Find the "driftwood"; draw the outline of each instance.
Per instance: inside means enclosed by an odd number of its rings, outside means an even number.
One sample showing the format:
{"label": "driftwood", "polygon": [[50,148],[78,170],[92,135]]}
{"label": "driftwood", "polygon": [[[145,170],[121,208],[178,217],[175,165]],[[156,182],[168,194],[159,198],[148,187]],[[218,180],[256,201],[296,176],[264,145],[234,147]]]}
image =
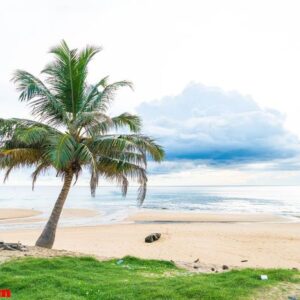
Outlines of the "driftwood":
{"label": "driftwood", "polygon": [[20,251],[25,252],[23,251],[28,251],[27,247],[26,246],[21,244],[20,242],[16,243],[5,243],[4,241],[0,241],[0,250],[5,250],[16,251]]}

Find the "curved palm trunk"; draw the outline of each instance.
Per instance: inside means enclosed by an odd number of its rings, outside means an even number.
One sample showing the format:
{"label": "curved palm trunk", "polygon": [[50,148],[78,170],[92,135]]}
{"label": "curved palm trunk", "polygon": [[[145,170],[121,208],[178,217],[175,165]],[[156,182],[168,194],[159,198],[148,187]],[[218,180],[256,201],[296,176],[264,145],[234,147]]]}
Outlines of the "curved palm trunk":
{"label": "curved palm trunk", "polygon": [[36,246],[47,248],[51,249],[54,243],[57,225],[64,205],[66,199],[70,189],[73,177],[73,173],[70,172],[65,174],[63,187],[55,204],[49,219],[42,233],[38,239],[36,243]]}

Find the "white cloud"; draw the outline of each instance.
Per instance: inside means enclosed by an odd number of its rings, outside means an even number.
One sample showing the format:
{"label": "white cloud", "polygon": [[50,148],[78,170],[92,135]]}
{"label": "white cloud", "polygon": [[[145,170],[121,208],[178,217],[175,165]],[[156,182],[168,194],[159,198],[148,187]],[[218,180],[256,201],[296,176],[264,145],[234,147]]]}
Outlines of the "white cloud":
{"label": "white cloud", "polygon": [[218,88],[207,87],[203,85],[194,83],[187,86],[179,95],[165,97],[157,101],[141,104],[137,109],[143,119],[146,133],[157,137],[166,150],[168,159],[180,159],[205,160],[213,164],[234,164],[242,162],[257,162],[291,157],[297,155],[300,150],[300,143],[297,137],[284,128],[284,117],[277,111],[260,108],[251,97],[242,95],[236,92],[225,92]]}

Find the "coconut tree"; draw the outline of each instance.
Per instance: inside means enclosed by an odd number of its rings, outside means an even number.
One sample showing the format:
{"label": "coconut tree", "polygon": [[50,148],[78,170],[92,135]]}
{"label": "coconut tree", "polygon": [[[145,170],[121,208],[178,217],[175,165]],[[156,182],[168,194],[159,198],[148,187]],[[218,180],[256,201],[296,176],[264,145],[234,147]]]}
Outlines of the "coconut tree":
{"label": "coconut tree", "polygon": [[[133,87],[129,81],[121,81],[109,84],[107,76],[93,85],[87,83],[88,65],[92,58],[102,49],[88,45],[84,50],[70,49],[64,40],[59,45],[49,50],[55,57],[41,72],[44,81],[23,70],[17,70],[12,79],[20,93],[19,100],[29,103],[34,120],[13,118],[9,119],[0,119],[0,167],[5,170],[5,181],[13,169],[21,167],[35,167],[32,176],[33,189],[37,177],[52,167],[63,180],[63,185],[48,221],[36,244],[41,247],[52,248],[54,242],[57,225],[65,202],[73,181],[76,182],[82,170],[86,169],[90,171],[90,183],[91,193],[94,197],[100,176],[116,182],[121,186],[123,195],[126,195],[129,180],[134,178],[139,184],[138,200],[140,204],[145,200],[147,179],[146,164],[149,157],[158,162],[162,160],[164,155],[163,149],[150,137],[140,134],[141,121],[138,116],[126,113],[111,118],[107,112],[117,90],[121,87]],[[120,133],[119,128],[127,128]]]}

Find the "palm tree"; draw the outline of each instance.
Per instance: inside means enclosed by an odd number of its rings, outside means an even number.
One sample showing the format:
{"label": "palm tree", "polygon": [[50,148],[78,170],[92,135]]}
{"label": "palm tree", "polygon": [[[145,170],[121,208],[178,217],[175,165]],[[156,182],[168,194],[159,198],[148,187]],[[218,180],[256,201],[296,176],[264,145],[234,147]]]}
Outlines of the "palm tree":
{"label": "palm tree", "polygon": [[[84,50],[70,49],[64,40],[60,45],[53,48],[49,51],[54,55],[54,59],[41,71],[45,78],[44,82],[26,71],[18,70],[14,73],[13,82],[17,85],[17,89],[20,93],[19,100],[27,102],[32,109],[33,120],[12,118],[8,119],[0,119],[0,169],[6,168],[5,181],[13,169],[21,167],[35,167],[32,177],[33,188],[38,176],[52,167],[63,180],[63,186],[46,225],[35,245],[42,247],[52,248],[59,219],[73,180],[76,182],[83,168],[89,169],[91,194],[95,197],[95,192],[100,176],[117,182],[122,188],[122,194],[126,195],[129,179],[137,180],[139,184],[138,200],[140,204],[145,200],[147,178],[146,169],[147,158],[151,157],[154,161],[161,161],[165,155],[163,149],[151,138],[140,134],[141,121],[138,116],[127,113],[114,117],[107,116],[107,111],[116,91],[122,86],[133,87],[129,81],[122,81],[108,84],[108,76],[93,85],[87,84],[88,65],[91,59],[102,49],[88,45]],[[120,135],[117,130],[124,127],[128,129]]]}

